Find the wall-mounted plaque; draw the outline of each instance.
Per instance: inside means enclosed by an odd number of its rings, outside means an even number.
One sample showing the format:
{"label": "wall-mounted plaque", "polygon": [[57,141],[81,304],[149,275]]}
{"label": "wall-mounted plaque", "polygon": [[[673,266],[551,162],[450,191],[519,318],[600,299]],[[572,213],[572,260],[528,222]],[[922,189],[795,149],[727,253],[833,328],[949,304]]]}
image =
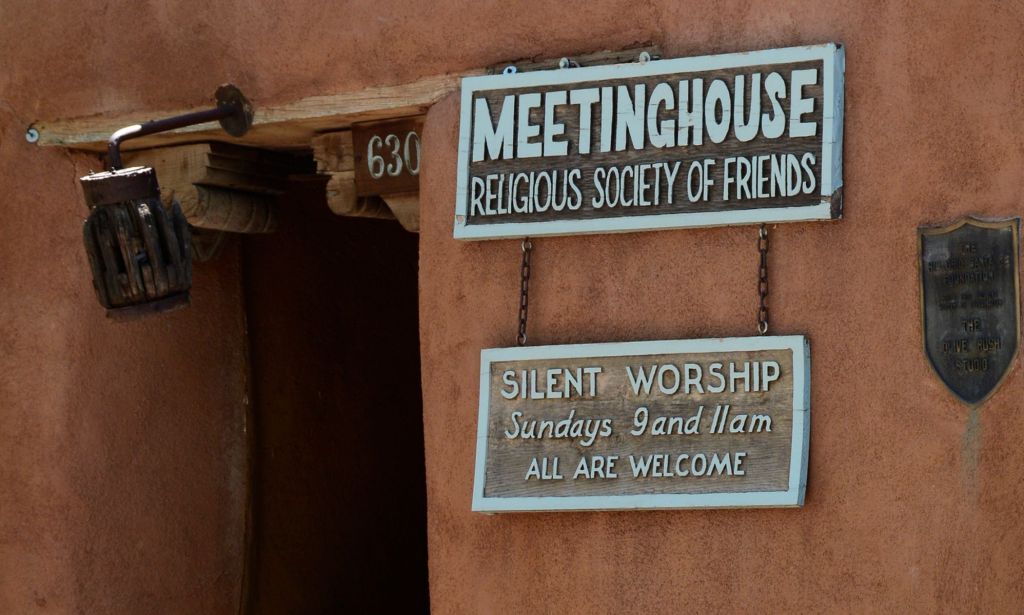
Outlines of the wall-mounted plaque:
{"label": "wall-mounted plaque", "polygon": [[841,216],[844,52],[840,45],[824,45],[753,52],[468,78],[463,79],[454,237],[472,239],[642,230],[831,219]]}
{"label": "wall-mounted plaque", "polygon": [[809,436],[809,345],[803,336],[766,336],[762,337],[639,342],[489,349],[482,352],[476,467],[472,510],[484,512],[731,507],[789,507],[803,505]]}
{"label": "wall-mounted plaque", "polygon": [[927,358],[942,382],[962,401],[971,405],[980,404],[992,394],[1007,374],[1017,351],[1020,333],[1019,278],[1018,270],[1019,218],[997,221],[985,221],[968,217],[944,227],[919,228],[921,259],[922,309],[924,345]]}
{"label": "wall-mounted plaque", "polygon": [[353,125],[352,130],[356,191],[358,196],[371,196],[400,193],[418,192],[421,151],[421,138],[423,123],[423,116]]}

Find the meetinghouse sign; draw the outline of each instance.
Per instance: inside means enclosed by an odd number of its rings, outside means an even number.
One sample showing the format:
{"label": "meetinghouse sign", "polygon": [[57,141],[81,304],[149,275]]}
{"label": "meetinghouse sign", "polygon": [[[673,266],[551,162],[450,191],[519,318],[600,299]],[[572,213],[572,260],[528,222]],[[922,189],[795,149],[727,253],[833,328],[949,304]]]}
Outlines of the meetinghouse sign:
{"label": "meetinghouse sign", "polygon": [[841,216],[844,52],[841,46],[831,44],[700,57],[464,78],[462,85],[454,236],[460,240],[834,219]]}
{"label": "meetinghouse sign", "polygon": [[761,336],[755,337],[655,341],[488,349],[482,352],[473,510],[482,512],[802,506],[804,500],[810,418],[809,395],[810,362],[808,341],[802,336]]}

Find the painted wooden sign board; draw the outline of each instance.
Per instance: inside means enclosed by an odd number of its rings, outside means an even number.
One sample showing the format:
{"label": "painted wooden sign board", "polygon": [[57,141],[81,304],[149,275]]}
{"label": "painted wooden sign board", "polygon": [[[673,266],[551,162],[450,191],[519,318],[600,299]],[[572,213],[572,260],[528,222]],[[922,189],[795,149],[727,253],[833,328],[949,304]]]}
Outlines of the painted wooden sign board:
{"label": "painted wooden sign board", "polygon": [[462,82],[454,237],[462,240],[835,219],[841,215],[844,51],[839,45],[831,44],[613,65],[466,78]]}
{"label": "painted wooden sign board", "polygon": [[473,510],[482,512],[802,506],[805,491],[810,418],[809,397],[809,344],[803,336],[767,336],[759,337],[659,341],[487,349],[482,354]]}
{"label": "painted wooden sign board", "polygon": [[925,353],[934,371],[953,394],[965,403],[973,406],[981,404],[993,394],[1008,374],[1018,351],[1020,334],[1019,239],[1020,219],[988,220],[966,217],[946,226],[920,228],[921,311]]}

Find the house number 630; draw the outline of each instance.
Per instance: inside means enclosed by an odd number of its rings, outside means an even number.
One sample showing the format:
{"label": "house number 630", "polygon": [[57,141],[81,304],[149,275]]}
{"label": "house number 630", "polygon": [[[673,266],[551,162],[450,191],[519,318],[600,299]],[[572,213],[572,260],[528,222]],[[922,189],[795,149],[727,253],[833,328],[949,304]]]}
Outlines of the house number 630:
{"label": "house number 630", "polygon": [[385,174],[391,177],[397,177],[405,171],[412,176],[418,176],[420,164],[420,138],[415,131],[409,131],[402,140],[397,134],[390,133],[383,137],[375,135],[369,140],[367,148],[367,165],[370,176],[375,179],[381,179]]}

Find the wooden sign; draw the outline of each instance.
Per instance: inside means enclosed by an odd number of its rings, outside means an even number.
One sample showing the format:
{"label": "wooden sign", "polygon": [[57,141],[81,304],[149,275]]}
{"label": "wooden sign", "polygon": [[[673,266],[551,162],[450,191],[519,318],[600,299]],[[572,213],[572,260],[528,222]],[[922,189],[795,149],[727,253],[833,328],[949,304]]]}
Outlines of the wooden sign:
{"label": "wooden sign", "polygon": [[838,45],[825,45],[754,52],[469,78],[463,79],[454,237],[466,239],[495,238],[833,219],[841,215],[844,52]]}
{"label": "wooden sign", "polygon": [[993,393],[1009,371],[1017,352],[1020,334],[1019,275],[1019,218],[994,221],[986,221],[968,217],[942,227],[919,228],[921,256],[922,312],[925,353],[931,365],[943,383],[961,400],[970,405],[981,404]]}
{"label": "wooden sign", "polygon": [[569,510],[802,506],[805,490],[809,428],[809,345],[803,336],[752,337],[488,349],[482,352],[480,396],[473,510],[489,512]]}
{"label": "wooden sign", "polygon": [[422,116],[391,121],[352,125],[356,192],[359,197],[415,192],[419,191],[419,175],[421,159],[421,139],[423,120]]}

